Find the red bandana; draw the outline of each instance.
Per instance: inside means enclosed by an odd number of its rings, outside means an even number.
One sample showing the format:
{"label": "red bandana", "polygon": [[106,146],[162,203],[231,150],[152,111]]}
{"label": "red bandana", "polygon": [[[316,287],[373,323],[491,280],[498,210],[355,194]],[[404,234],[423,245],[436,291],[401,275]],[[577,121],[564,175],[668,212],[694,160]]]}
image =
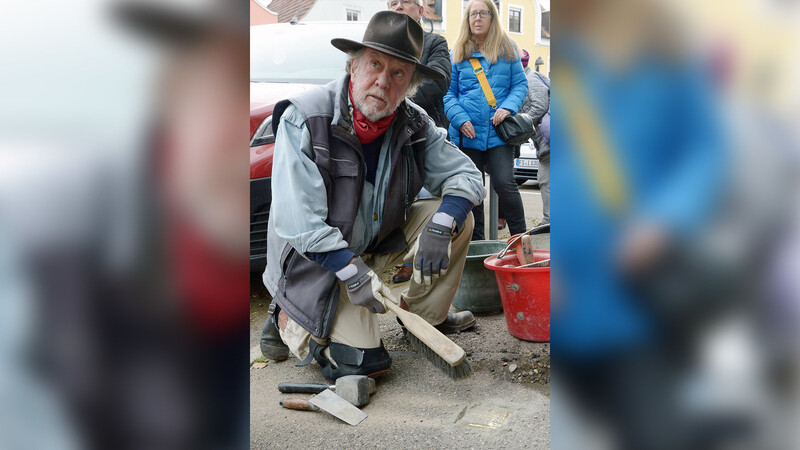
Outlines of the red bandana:
{"label": "red bandana", "polygon": [[395,110],[388,116],[375,122],[371,121],[358,110],[352,96],[352,80],[348,88],[348,92],[353,111],[353,121],[356,134],[361,144],[367,144],[373,141],[385,133],[385,132],[391,124],[396,112]]}

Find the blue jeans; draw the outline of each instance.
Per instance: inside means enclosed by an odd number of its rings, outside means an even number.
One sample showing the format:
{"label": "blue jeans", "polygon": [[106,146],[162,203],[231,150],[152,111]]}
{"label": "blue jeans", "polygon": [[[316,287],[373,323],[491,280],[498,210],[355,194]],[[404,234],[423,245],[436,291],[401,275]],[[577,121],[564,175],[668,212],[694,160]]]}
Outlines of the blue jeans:
{"label": "blue jeans", "polygon": [[[504,213],[511,235],[517,234],[526,231],[526,225],[522,201],[513,175],[514,153],[514,146],[508,145],[503,145],[484,151],[466,148],[461,149],[473,162],[479,171],[488,173],[491,178],[493,188],[498,196],[500,210]],[[472,209],[475,223],[472,240],[485,240],[484,210],[483,202]]]}

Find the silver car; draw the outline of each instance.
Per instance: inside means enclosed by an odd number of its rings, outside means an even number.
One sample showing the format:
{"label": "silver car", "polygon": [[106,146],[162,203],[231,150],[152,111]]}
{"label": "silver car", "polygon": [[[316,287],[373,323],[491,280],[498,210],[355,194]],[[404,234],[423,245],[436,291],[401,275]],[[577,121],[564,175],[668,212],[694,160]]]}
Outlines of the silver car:
{"label": "silver car", "polygon": [[515,180],[518,185],[522,185],[529,180],[538,180],[538,172],[539,162],[536,155],[536,149],[532,141],[530,140],[521,146],[519,158],[515,159],[514,164],[514,174]]}

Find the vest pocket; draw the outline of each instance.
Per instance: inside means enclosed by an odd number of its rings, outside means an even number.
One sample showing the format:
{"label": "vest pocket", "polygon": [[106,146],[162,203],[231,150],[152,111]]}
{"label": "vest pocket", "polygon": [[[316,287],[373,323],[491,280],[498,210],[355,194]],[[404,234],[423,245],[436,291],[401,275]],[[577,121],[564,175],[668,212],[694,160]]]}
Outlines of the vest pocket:
{"label": "vest pocket", "polygon": [[332,173],[334,177],[357,177],[359,172],[359,166],[358,162],[344,159],[335,158],[331,158],[331,165]]}
{"label": "vest pocket", "polygon": [[308,260],[301,255],[291,245],[287,244],[280,262],[283,269],[278,291],[275,298],[281,308],[296,322],[314,336],[323,339],[328,337],[335,313],[339,290],[336,276],[315,262]]}
{"label": "vest pocket", "polygon": [[329,204],[327,223],[332,226],[339,228],[346,240],[350,240],[350,236],[360,200],[361,187],[359,162],[347,159],[331,158],[331,170],[333,181],[329,195]]}

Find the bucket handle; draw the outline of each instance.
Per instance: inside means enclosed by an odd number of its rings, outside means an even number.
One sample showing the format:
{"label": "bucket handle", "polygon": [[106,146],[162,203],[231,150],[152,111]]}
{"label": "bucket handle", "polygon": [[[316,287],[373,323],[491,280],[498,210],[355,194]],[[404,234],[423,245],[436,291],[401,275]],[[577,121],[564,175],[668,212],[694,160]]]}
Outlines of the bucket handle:
{"label": "bucket handle", "polygon": [[545,267],[550,267],[550,260],[549,258],[544,260],[527,264],[520,266],[517,267],[519,268],[524,268]]}
{"label": "bucket handle", "polygon": [[525,235],[529,235],[529,236],[548,233],[550,232],[550,222],[533,228],[530,230],[520,234],[510,241],[504,249],[498,254],[497,259],[502,259],[513,246]]}

